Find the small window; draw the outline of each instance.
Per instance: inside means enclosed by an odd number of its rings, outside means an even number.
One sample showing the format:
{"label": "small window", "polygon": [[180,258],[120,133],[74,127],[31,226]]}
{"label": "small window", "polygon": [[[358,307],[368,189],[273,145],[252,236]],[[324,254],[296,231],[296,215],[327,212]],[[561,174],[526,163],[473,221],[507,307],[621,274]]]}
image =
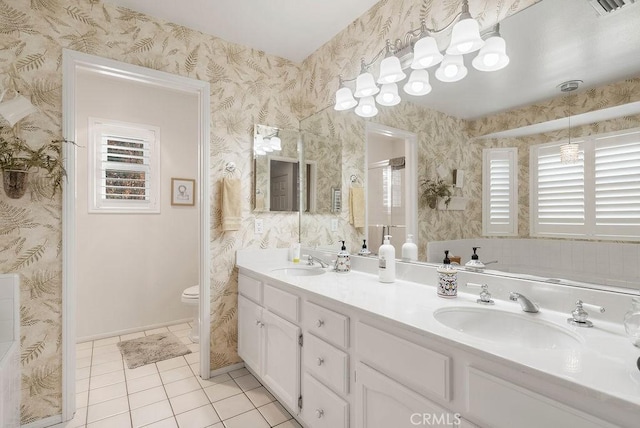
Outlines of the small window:
{"label": "small window", "polygon": [[516,236],[518,232],[518,188],[517,165],[517,148],[506,148],[502,149],[483,149],[483,236]]}
{"label": "small window", "polygon": [[160,174],[159,147],[159,128],[152,126],[108,121],[97,119],[90,119],[90,138],[91,144],[89,154],[90,185],[89,212],[134,213],[160,213],[159,204],[160,188],[159,184]]}

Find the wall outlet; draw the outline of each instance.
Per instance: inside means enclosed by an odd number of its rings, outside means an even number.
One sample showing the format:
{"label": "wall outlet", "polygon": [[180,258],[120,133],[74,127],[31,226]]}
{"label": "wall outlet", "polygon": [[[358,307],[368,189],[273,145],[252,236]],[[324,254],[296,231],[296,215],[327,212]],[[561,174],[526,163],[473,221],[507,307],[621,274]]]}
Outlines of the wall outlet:
{"label": "wall outlet", "polygon": [[257,234],[262,234],[263,232],[263,219],[257,219],[259,218],[255,219],[254,228],[254,233]]}
{"label": "wall outlet", "polygon": [[336,232],[338,229],[338,219],[331,219],[331,230],[332,232]]}

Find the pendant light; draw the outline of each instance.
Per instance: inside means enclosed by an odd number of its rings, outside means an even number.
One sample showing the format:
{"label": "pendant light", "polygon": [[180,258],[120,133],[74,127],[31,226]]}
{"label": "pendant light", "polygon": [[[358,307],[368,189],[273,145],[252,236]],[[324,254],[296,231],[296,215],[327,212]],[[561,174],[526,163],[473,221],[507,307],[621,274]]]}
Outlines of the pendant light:
{"label": "pendant light", "polygon": [[408,82],[404,85],[403,89],[407,94],[415,96],[422,96],[427,94],[431,92],[432,88],[429,82],[429,75],[427,71],[423,69],[418,69],[411,72]]}
{"label": "pendant light", "polygon": [[[571,107],[569,103],[568,108],[568,143],[561,146],[560,149],[560,162],[563,164],[573,164],[579,162],[579,145],[571,142]],[[570,80],[559,85],[561,92],[571,92],[577,89],[582,81],[580,80]]]}
{"label": "pendant light", "polygon": [[398,87],[396,83],[390,83],[382,86],[381,90],[375,99],[377,103],[383,106],[394,106],[400,103],[401,99],[398,93]]}
{"label": "pendant light", "polygon": [[436,70],[435,75],[437,79],[443,82],[455,82],[461,80],[467,75],[468,71],[464,64],[462,55],[452,55],[446,54],[439,68]]}
{"label": "pendant light", "polygon": [[508,65],[510,60],[506,53],[506,43],[499,33],[499,23],[495,27],[495,31],[487,38],[484,45],[472,62],[472,65],[478,70],[488,72],[500,70]]}
{"label": "pendant light", "polygon": [[280,151],[282,148],[281,144],[281,140],[276,130],[276,135],[271,138],[270,140],[270,144],[271,148],[275,151]]}
{"label": "pendant light", "polygon": [[355,110],[355,112],[358,116],[366,118],[373,117],[378,114],[378,110],[375,103],[373,96],[369,96],[361,98],[359,103]]}
{"label": "pendant light", "polygon": [[442,61],[443,57],[437,46],[436,39],[430,36],[427,36],[420,39],[415,43],[414,47],[413,60],[411,66],[412,69],[422,69],[437,65]]}
{"label": "pendant light", "polygon": [[353,95],[358,98],[367,97],[373,96],[379,92],[379,89],[376,84],[374,78],[372,74],[368,72],[363,72],[357,77],[356,82],[356,89]]}
{"label": "pendant light", "polygon": [[481,37],[478,22],[470,16],[468,1],[466,0],[463,3],[460,19],[453,27],[450,44],[446,51],[447,54],[452,55],[461,55],[473,52],[478,50],[485,44]]}
{"label": "pendant light", "polygon": [[338,111],[342,111],[350,109],[356,106],[357,102],[354,97],[352,92],[350,88],[345,87],[341,87],[336,93],[336,101],[334,109]]}

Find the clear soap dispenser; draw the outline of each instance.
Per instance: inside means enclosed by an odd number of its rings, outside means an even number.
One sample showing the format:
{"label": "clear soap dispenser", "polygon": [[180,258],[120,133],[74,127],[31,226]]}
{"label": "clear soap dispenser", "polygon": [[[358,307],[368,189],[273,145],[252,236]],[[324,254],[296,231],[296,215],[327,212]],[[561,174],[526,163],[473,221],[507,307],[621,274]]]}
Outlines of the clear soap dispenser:
{"label": "clear soap dispenser", "polygon": [[451,265],[450,259],[448,258],[449,250],[444,250],[445,257],[441,266],[437,268],[438,276],[438,288],[437,293],[439,297],[450,298],[455,298],[457,295],[457,269]]}
{"label": "clear soap dispenser", "polygon": [[470,260],[465,264],[465,268],[468,270],[473,271],[480,271],[484,269],[485,268],[485,264],[480,261],[479,257],[476,253],[476,251],[481,247],[472,247],[473,253]]}
{"label": "clear soap dispenser", "polygon": [[364,238],[362,247],[358,253],[358,255],[365,256],[367,256],[371,254],[370,250],[367,247],[366,242],[366,238],[365,240]]}
{"label": "clear soap dispenser", "polygon": [[351,267],[350,262],[350,253],[346,250],[345,241],[339,241],[343,243],[342,244],[341,250],[338,252],[334,271],[341,273],[345,273],[350,272]]}

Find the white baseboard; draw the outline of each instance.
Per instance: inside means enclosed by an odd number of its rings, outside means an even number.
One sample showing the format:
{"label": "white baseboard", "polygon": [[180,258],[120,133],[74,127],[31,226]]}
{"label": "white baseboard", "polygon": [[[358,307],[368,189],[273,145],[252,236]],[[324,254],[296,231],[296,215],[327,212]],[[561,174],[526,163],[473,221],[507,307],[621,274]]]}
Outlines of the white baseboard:
{"label": "white baseboard", "polygon": [[184,319],[176,320],[160,323],[139,327],[127,329],[106,333],[82,337],[78,337],[75,343],[79,343],[96,340],[117,336],[140,332],[141,331],[150,330],[163,327],[179,324],[191,322],[193,321],[193,318],[188,318]]}
{"label": "white baseboard", "polygon": [[240,369],[245,367],[244,361],[236,364],[224,367],[219,369],[213,370],[211,371],[210,376],[213,377],[226,373]]}
{"label": "white baseboard", "polygon": [[50,417],[33,422],[25,425],[21,425],[21,428],[42,428],[49,427],[53,428],[58,427],[63,427],[64,425],[62,422],[62,415],[56,415]]}

